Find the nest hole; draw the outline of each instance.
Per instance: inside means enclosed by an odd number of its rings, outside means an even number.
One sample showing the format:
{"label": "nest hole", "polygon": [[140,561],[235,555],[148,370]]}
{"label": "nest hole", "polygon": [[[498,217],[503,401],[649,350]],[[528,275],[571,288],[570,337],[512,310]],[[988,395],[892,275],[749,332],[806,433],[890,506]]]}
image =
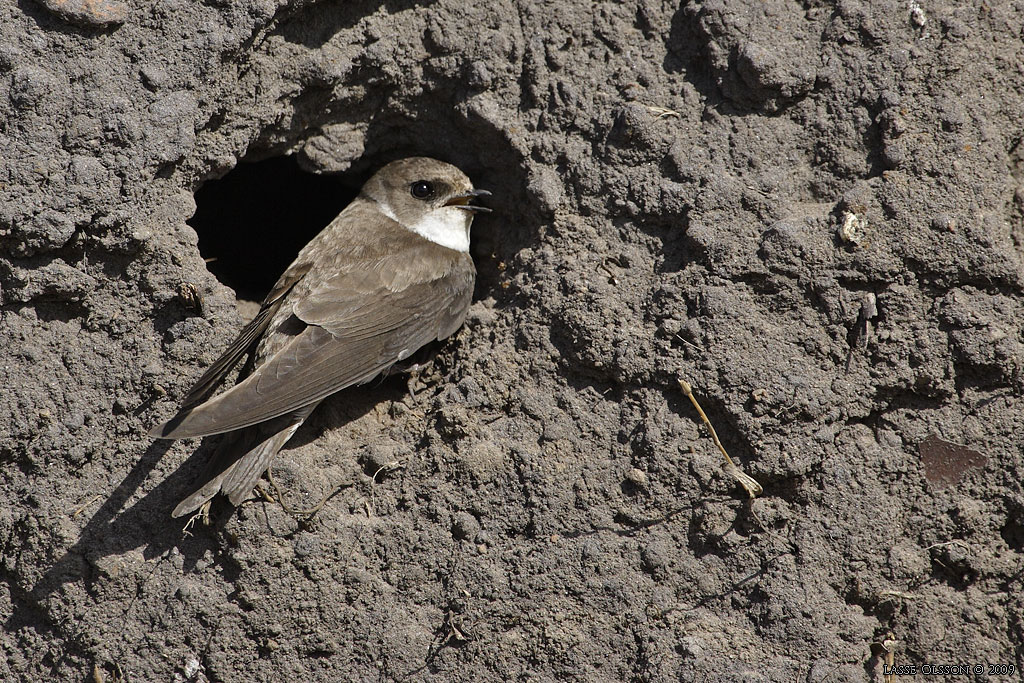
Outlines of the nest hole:
{"label": "nest hole", "polygon": [[303,246],[321,231],[358,193],[359,187],[344,184],[336,177],[312,174],[302,170],[293,156],[280,156],[256,162],[241,162],[222,178],[205,183],[195,193],[196,213],[188,222],[199,235],[199,250],[209,269],[220,282],[234,290],[238,299],[245,301],[261,301]]}

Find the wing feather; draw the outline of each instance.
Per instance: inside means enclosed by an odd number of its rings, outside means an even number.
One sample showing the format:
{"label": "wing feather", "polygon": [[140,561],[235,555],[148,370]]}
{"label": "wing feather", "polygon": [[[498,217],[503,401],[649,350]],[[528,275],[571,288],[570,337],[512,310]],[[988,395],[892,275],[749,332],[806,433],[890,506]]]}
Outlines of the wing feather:
{"label": "wing feather", "polygon": [[337,275],[292,306],[293,313],[309,325],[237,386],[155,429],[153,434],[164,438],[190,438],[235,430],[270,419],[320,400],[348,386],[366,382],[430,341],[447,337],[461,324],[470,303],[475,272],[468,256],[456,267],[430,281],[410,282],[397,292],[380,284],[380,269],[371,264]]}
{"label": "wing feather", "polygon": [[231,370],[252,347],[264,333],[279,310],[287,294],[309,268],[300,266],[291,268],[281,277],[265,300],[259,312],[241,331],[236,338],[222,354],[200,377],[192,386],[182,402],[182,409],[188,409],[202,403]]}

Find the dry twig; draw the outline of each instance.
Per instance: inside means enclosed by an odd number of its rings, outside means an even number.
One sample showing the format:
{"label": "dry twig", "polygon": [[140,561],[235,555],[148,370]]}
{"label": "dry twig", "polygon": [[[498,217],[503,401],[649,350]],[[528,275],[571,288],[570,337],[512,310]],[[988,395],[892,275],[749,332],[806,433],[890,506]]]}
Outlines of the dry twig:
{"label": "dry twig", "polygon": [[102,494],[97,494],[82,504],[70,514],[71,518],[74,518],[81,514],[84,510],[87,507],[98,499],[102,498]]}
{"label": "dry twig", "polygon": [[763,492],[763,487],[754,479],[748,475],[733,461],[720,441],[714,428],[693,393],[691,385],[685,380],[679,379],[679,383],[683,392],[692,403],[704,424],[707,428],[713,441],[725,459],[724,470],[738,481],[747,492],[750,498],[754,498]]}
{"label": "dry twig", "polygon": [[333,489],[316,505],[310,508],[304,509],[293,508],[284,501],[283,494],[275,479],[271,468],[267,470],[267,476],[276,493],[277,501],[286,512],[295,516],[311,517],[321,510],[328,501],[341,491],[353,484],[347,483],[338,485]]}

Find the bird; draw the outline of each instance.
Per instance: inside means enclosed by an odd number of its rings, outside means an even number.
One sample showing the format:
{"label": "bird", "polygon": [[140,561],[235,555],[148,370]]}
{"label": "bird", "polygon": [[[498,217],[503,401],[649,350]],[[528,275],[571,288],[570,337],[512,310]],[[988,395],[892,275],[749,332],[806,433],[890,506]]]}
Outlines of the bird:
{"label": "bird", "polygon": [[[150,436],[161,439],[184,439],[227,433],[203,485],[173,508],[172,517],[181,517],[200,509],[220,493],[236,506],[246,499],[280,450],[323,399],[347,387],[368,383],[429,343],[450,337],[464,323],[474,290],[476,271],[469,249],[473,216],[491,209],[470,202],[492,193],[475,187],[458,167],[429,157],[411,157],[387,163],[365,183],[357,197],[299,252],[263,301],[260,310],[186,394],[176,415],[151,429]],[[212,396],[229,372],[246,355],[250,356],[239,380],[232,388]]]}

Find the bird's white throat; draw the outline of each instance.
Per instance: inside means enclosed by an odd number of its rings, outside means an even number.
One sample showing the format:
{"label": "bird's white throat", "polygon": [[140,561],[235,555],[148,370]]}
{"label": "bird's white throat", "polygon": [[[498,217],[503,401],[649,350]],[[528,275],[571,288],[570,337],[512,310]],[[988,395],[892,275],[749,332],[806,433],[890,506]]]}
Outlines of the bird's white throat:
{"label": "bird's white throat", "polygon": [[409,224],[400,221],[388,205],[380,202],[381,211],[390,218],[401,224],[409,230],[441,246],[465,253],[469,252],[470,236],[470,227],[473,216],[469,211],[449,206],[443,206],[430,211],[414,222]]}

